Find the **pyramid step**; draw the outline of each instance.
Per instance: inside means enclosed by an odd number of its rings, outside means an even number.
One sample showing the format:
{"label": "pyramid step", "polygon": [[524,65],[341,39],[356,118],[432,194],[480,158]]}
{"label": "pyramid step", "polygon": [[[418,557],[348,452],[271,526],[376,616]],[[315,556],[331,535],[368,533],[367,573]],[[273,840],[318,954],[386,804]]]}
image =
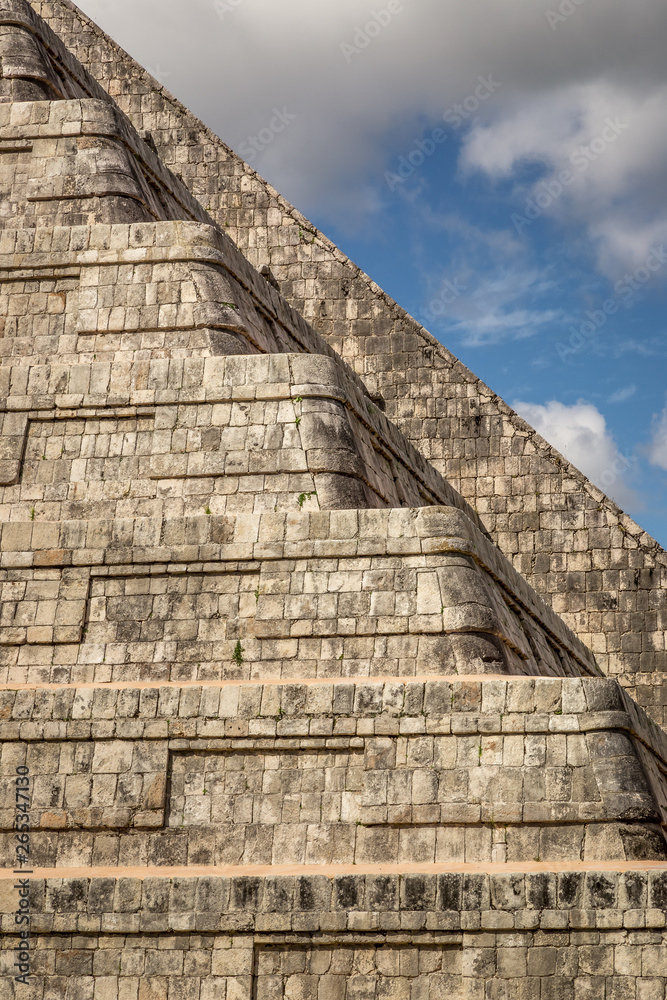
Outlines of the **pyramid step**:
{"label": "pyramid step", "polygon": [[594,658],[518,576],[479,530],[456,508],[429,507],[417,509],[276,513],[235,517],[208,515],[170,520],[144,518],[43,523],[32,521],[4,523],[0,544],[0,577],[3,608],[0,618],[0,659],[4,681],[143,680],[160,671],[165,679],[214,679],[291,675],[315,676],[498,673],[569,675],[597,674]]}
{"label": "pyramid step", "polygon": [[4,398],[0,403],[0,501],[9,507],[10,520],[25,520],[30,513],[39,521],[138,516],[180,517],[209,509],[214,513],[252,513],[261,510],[312,508],[337,509],[453,504],[477,517],[429,464],[413,449],[363,393],[342,364],[322,355],[283,354],[103,364],[7,365],[0,373]]}
{"label": "pyramid step", "polygon": [[[667,738],[634,706],[616,683],[605,679],[480,678],[462,680],[294,682],[187,686],[54,687],[0,691],[2,753],[23,773],[34,775],[30,809],[32,829],[31,864],[35,868],[92,866],[409,864],[667,859],[667,846],[660,828],[667,825]],[[15,848],[12,810],[1,812],[0,864],[10,865]]]}

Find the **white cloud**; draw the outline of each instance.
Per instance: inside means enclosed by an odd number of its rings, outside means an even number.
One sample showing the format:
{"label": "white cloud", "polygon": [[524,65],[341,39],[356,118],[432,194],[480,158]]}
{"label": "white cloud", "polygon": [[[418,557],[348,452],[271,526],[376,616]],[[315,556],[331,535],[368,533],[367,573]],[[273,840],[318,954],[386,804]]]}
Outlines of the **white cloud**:
{"label": "white cloud", "polygon": [[627,386],[620,388],[610,396],[608,402],[613,404],[625,402],[626,401],[634,396],[637,390],[635,383]]}
{"label": "white cloud", "polygon": [[[659,197],[665,182],[663,135],[667,125],[667,85],[651,83],[643,93],[628,89],[626,80],[596,80],[583,84],[563,85],[549,93],[539,93],[533,97],[522,95],[513,104],[506,104],[492,120],[476,125],[465,138],[462,160],[463,168],[481,170],[493,178],[517,178],[526,165],[542,167],[541,178],[520,189],[519,212],[534,198],[552,218],[584,226],[597,252],[599,271],[612,278],[643,263],[650,248],[667,240],[667,210]],[[568,181],[561,185],[559,178],[566,171]]]}
{"label": "white cloud", "polygon": [[622,454],[607,427],[604,415],[593,405],[581,401],[569,406],[553,400],[541,405],[516,400],[512,406],[535,430],[559,451],[597,486],[614,499],[623,508],[639,507],[639,494],[624,481],[634,468],[635,460],[633,456]]}
{"label": "white cloud", "polygon": [[469,290],[449,304],[448,291],[446,281],[428,303],[422,315],[426,326],[432,329],[440,317],[447,333],[457,334],[465,345],[471,347],[482,347],[510,340],[523,340],[534,336],[543,328],[563,318],[558,310],[525,307],[536,298],[536,289],[543,290],[542,277],[538,272],[516,268],[501,268],[490,275],[470,276],[471,285]]}
{"label": "white cloud", "polygon": [[655,416],[653,421],[652,432],[652,438],[647,453],[650,463],[667,471],[667,406],[660,414]]}
{"label": "white cloud", "polygon": [[235,0],[222,20],[210,0],[79,0],[80,5],[139,59],[169,73],[168,86],[235,149],[266,125],[276,105],[299,117],[252,163],[303,210],[328,216],[340,225],[381,211],[384,172],[398,152],[410,148],[417,134],[441,123],[444,111],[473,94],[479,77],[491,74],[501,87],[455,133],[462,140],[473,127],[465,144],[464,166],[518,181],[523,163],[542,163],[548,176],[557,172],[575,147],[598,136],[608,116],[628,122],[628,130],[580,176],[553,210],[561,219],[583,225],[597,245],[600,268],[609,274],[642,262],[649,244],[666,239],[664,134],[667,129],[667,4],[662,0],[587,0],[553,32],[545,15],[554,0],[498,0],[484,4],[483,19],[474,4],[403,0],[402,9],[347,63],[341,49],[387,0],[363,6],[356,0]]}

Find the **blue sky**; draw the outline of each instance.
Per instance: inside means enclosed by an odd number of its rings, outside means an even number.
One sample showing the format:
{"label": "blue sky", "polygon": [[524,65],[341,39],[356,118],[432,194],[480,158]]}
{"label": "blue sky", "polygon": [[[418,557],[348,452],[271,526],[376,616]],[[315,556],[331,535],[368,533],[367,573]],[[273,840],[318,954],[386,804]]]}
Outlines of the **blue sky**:
{"label": "blue sky", "polygon": [[663,544],[667,545],[667,342],[665,322],[667,263],[667,63],[667,6],[659,0],[449,0],[317,0],[105,0],[80,0],[80,6],[327,234],[405,308]]}

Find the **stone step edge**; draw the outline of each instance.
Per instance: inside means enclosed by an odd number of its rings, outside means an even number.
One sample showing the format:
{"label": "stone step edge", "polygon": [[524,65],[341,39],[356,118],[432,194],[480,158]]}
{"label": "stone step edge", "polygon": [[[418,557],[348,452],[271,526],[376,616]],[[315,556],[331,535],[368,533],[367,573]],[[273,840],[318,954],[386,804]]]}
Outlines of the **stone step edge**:
{"label": "stone step edge", "polygon": [[633,860],[629,861],[611,860],[565,861],[403,863],[304,865],[293,864],[220,866],[134,867],[95,867],[0,869],[0,882],[20,877],[32,880],[91,879],[105,878],[146,880],[151,879],[270,877],[292,876],[297,877],[321,876],[332,879],[341,876],[383,875],[387,876],[455,874],[517,875],[539,873],[558,874],[572,872],[612,872],[658,871],[667,873],[667,861]]}
{"label": "stone step edge", "polygon": [[[0,683],[0,690],[35,690],[86,689],[133,689],[188,688],[195,687],[210,688],[305,685],[306,686],[349,684],[397,684],[442,682],[447,683],[475,683],[491,681],[538,681],[561,682],[565,680],[575,682],[581,679],[550,676],[538,677],[530,675],[488,674],[448,675],[368,676],[320,677],[310,678],[294,677],[243,679],[155,681],[129,681],[45,683]],[[610,678],[586,676],[586,680],[610,682]]]}

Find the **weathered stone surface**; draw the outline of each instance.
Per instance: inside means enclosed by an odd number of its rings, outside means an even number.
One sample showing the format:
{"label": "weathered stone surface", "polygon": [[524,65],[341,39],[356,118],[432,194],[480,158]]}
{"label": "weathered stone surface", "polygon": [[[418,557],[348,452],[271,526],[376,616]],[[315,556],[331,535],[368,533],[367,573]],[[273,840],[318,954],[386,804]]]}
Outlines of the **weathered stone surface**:
{"label": "weathered stone surface", "polygon": [[[549,445],[503,401],[387,295],[319,231],[68,0],[35,0],[33,5],[109,92],[138,129],[149,129],[166,164],[176,166],[195,195],[256,267],[269,266],[283,294],[365,380],[371,394],[382,398],[388,416],[477,511],[496,542],[518,570],[595,653],[604,672],[618,678],[659,724],[667,721],[667,555],[657,543]],[[183,155],[183,136],[188,135],[187,157]]]}
{"label": "weathered stone surface", "polygon": [[161,675],[164,679],[201,679],[386,675],[515,673],[550,675],[598,674],[593,656],[515,574],[481,532],[457,508],[424,508],[419,511],[406,509],[223,516],[209,514],[183,519],[128,518],[43,522],[28,520],[4,523],[0,537],[0,582],[5,603],[0,619],[0,678],[12,682],[139,680]]}
{"label": "weathered stone surface", "polygon": [[662,998],[666,987],[664,890],[659,872],[636,872],[618,874],[592,871],[557,874],[476,875],[455,873],[398,877],[344,876],[332,880],[315,876],[268,878],[188,878],[40,880],[33,883],[33,917],[40,930],[34,955],[33,996],[90,995],[91,989],[108,996],[269,997],[357,995],[404,997],[414,991],[436,997],[600,997]]}
{"label": "weathered stone surface", "polygon": [[[117,513],[182,515],[188,510],[238,513],[301,507],[347,509],[351,503],[337,480],[348,479],[358,489],[353,508],[415,506],[425,503],[456,505],[477,520],[466,504],[402,437],[332,359],[289,354],[215,359],[211,357],[68,365],[6,365],[2,371],[0,386],[8,395],[0,401],[0,446],[3,462],[0,472],[5,485],[18,487],[0,495],[0,504],[9,505],[9,519],[25,518],[33,506],[38,520],[68,520],[78,516],[108,516],[114,500]],[[325,367],[326,384],[300,381]]]}
{"label": "weathered stone surface", "polygon": [[[579,680],[537,679],[479,680],[474,681],[346,682],[270,685],[72,689],[44,691],[28,706],[16,692],[3,692],[0,728],[3,759],[36,775],[32,803],[34,866],[130,865],[190,863],[224,865],[425,863],[667,859],[660,824],[667,822],[667,738],[644,717],[624,711],[591,712]],[[0,810],[0,827],[10,831],[14,814]],[[12,835],[4,833],[5,864],[11,864]],[[590,683],[608,690],[615,682],[599,679]],[[643,774],[649,760],[654,770],[651,781]]]}

